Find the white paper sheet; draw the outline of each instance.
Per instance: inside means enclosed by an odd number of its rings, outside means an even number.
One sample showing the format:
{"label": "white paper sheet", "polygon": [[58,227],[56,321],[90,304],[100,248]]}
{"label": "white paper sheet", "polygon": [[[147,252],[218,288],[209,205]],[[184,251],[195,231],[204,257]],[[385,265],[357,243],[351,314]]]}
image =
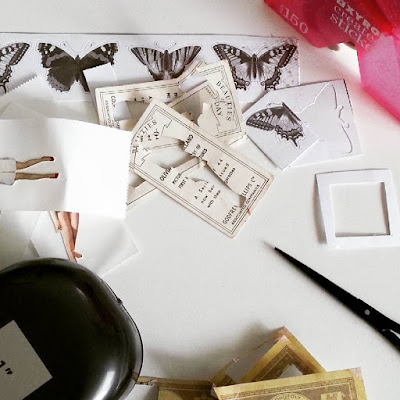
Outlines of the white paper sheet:
{"label": "white paper sheet", "polygon": [[315,144],[318,139],[316,135],[311,131],[303,121],[296,116],[290,108],[275,95],[275,92],[270,92],[250,108],[246,112],[243,117],[246,123],[247,133],[250,138],[279,168],[284,169],[301,156],[311,147]]}
{"label": "white paper sheet", "polygon": [[[210,63],[218,61],[222,57],[230,58],[232,67],[235,71],[240,101],[254,101],[261,97],[266,90],[274,87],[280,88],[299,84],[299,77],[297,43],[296,39],[247,36],[213,35],[134,35],[89,34],[1,33],[0,38],[0,47],[24,42],[26,50],[18,64],[12,67],[10,82],[3,83],[8,91],[23,82],[33,75],[39,75],[47,79],[56,98],[74,100],[90,99],[90,95],[84,92],[82,84],[75,81],[75,68],[71,67],[74,63],[79,64],[77,57],[84,60],[86,65],[93,66],[108,62],[113,65],[117,79],[121,84],[145,82],[153,79],[153,75],[160,79],[174,77],[182,73],[183,67],[193,59]],[[64,60],[68,61],[58,71],[54,68],[56,59],[58,64]],[[245,67],[255,62],[254,69]],[[164,67],[171,64],[171,71]],[[275,73],[277,67],[280,74]]]}
{"label": "white paper sheet", "polygon": [[0,184],[0,210],[53,210],[96,213],[123,218],[125,214],[128,178],[128,165],[131,136],[129,132],[114,130],[96,125],[75,121],[56,119],[37,118],[21,120],[0,120],[0,159],[13,159],[17,161],[25,161],[46,156],[54,157],[54,161],[46,161],[20,171],[24,173],[59,173],[56,179],[49,178],[37,180],[17,179],[12,185]]}
{"label": "white paper sheet", "polygon": [[300,120],[312,130],[318,137],[319,141],[292,164],[294,165],[301,165],[358,155],[362,152],[357,132],[353,118],[352,108],[346,86],[344,80],[331,81],[304,85],[278,90],[266,95],[262,101],[267,101],[270,96],[275,98],[284,103],[297,115]]}
{"label": "white paper sheet", "polygon": [[235,193],[241,196],[243,203],[237,204],[223,193],[223,184],[219,185],[203,180],[194,180],[171,168],[162,168],[151,160],[150,152],[139,144],[133,145],[134,169],[136,173],[203,219],[230,237],[234,237],[250,215],[267,190],[273,179],[271,175],[254,164],[185,118],[180,114],[161,102],[154,100],[133,130],[134,138],[146,128],[152,133],[158,131],[161,136],[173,137],[183,142],[184,151],[206,162],[215,175]]}
{"label": "white paper sheet", "polygon": [[[48,212],[15,212],[3,211],[4,219],[0,213],[0,268],[22,260],[27,260],[39,257],[51,257],[68,258],[60,231],[57,232]],[[123,221],[112,219],[99,215],[94,216],[85,213],[81,213],[76,245],[83,257],[79,259],[79,263],[85,266],[95,273],[102,275],[129,259],[138,252],[132,236]],[[14,103],[10,103],[0,118],[14,118],[23,117],[32,118],[41,115],[28,108]],[[10,254],[9,248],[18,249]]]}
{"label": "white paper sheet", "polygon": [[30,258],[30,254],[26,254],[27,248],[30,247],[31,236],[37,223],[40,213],[36,212],[30,212],[20,211],[16,212],[8,211],[2,211],[0,215],[0,269],[4,268],[10,265]]}
{"label": "white paper sheet", "polygon": [[[318,174],[316,176],[322,217],[325,230],[327,244],[331,247],[344,248],[360,248],[374,246],[379,246],[400,245],[400,216],[395,193],[391,172],[385,169],[377,170],[370,170],[346,171]],[[389,226],[389,235],[353,236],[337,237],[336,232],[332,200],[331,185],[352,185],[367,184],[370,183],[384,183],[387,214]]]}
{"label": "white paper sheet", "polygon": [[53,101],[51,90],[44,79],[40,77],[32,77],[28,81],[24,82],[19,86],[8,92],[2,96],[0,96],[0,114],[2,114],[7,106],[12,103],[17,103],[22,106],[29,108],[39,113],[44,113],[48,107],[49,103]]}
{"label": "white paper sheet", "polygon": [[86,122],[98,123],[98,117],[94,103],[87,101],[57,100],[53,99],[51,89],[44,78],[38,76],[31,79],[20,86],[0,97],[0,108],[1,118],[10,118],[11,114],[8,110],[10,105],[23,107],[20,114],[14,117],[18,119],[29,117],[27,109],[44,116],[55,118],[64,118],[78,120]]}

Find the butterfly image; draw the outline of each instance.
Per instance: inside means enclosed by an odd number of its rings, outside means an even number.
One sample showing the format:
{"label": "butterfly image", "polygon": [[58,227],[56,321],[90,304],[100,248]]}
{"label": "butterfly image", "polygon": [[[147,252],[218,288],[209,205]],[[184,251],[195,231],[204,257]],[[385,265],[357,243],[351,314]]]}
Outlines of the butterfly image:
{"label": "butterfly image", "polygon": [[80,82],[86,92],[90,92],[83,73],[84,70],[109,63],[114,64],[114,56],[118,50],[117,43],[108,43],[92,50],[82,58],[78,55],[74,58],[65,51],[54,45],[46,43],[39,43],[38,50],[41,55],[41,62],[44,68],[48,69],[47,80],[51,87],[62,92],[67,92],[75,82]]}
{"label": "butterfly image", "polygon": [[16,43],[10,44],[0,49],[0,87],[2,87],[5,93],[7,92],[6,85],[10,80],[13,71],[12,68],[19,63],[29,48],[29,44],[20,42],[22,43]]}
{"label": "butterfly image", "polygon": [[285,103],[277,105],[272,105],[269,107],[258,111],[252,114],[246,121],[246,125],[266,131],[271,131],[275,130],[276,134],[281,138],[292,142],[297,148],[299,145],[298,140],[304,137],[304,134],[300,119],[287,107]]}
{"label": "butterfly image", "polygon": [[202,47],[198,46],[186,46],[178,49],[170,53],[167,49],[164,52],[149,48],[139,47],[130,48],[132,52],[142,64],[146,66],[149,72],[152,76],[154,80],[172,79],[180,76],[188,64],[190,64],[200,51]]}
{"label": "butterfly image", "polygon": [[213,46],[213,48],[221,60],[226,59],[230,66],[235,84],[237,89],[242,89],[247,90],[253,80],[257,80],[265,90],[274,89],[280,83],[281,71],[289,62],[297,50],[296,46],[290,43],[286,43],[268,50],[259,56],[255,54],[251,55],[229,44],[218,44]]}

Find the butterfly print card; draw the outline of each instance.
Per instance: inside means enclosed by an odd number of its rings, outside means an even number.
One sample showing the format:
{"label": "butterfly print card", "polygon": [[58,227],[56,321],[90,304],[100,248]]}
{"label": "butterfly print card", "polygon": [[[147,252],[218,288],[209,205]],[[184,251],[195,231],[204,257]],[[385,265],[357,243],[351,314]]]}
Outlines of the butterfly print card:
{"label": "butterfly print card", "polygon": [[284,103],[292,110],[303,123],[307,125],[318,137],[319,141],[300,158],[293,163],[293,165],[301,165],[342,158],[358,155],[362,153],[357,132],[353,118],[352,108],[347,89],[344,80],[333,81],[309,84],[290,88],[282,89],[273,93],[275,98]]}
{"label": "butterfly print card", "polygon": [[[154,100],[148,107],[133,131],[133,142],[138,144],[133,146],[133,161],[135,172],[154,186],[230,237],[234,237],[252,213],[256,206],[265,194],[273,180],[271,175],[202,129],[164,103]],[[151,149],[147,149],[135,140],[136,135],[141,135],[142,130],[158,131],[163,136],[172,137],[182,142],[182,152],[190,154],[194,158],[205,162],[217,181],[190,178],[185,172],[179,171],[172,167],[162,167],[154,160]],[[236,202],[227,192],[235,195],[241,199]]]}
{"label": "butterfly print card", "polygon": [[299,84],[299,72],[297,42],[293,39],[279,38],[221,35],[150,35],[56,34],[0,33],[0,89],[4,92],[13,89],[33,76],[39,75],[45,79],[57,100],[91,100],[87,83],[83,72],[94,67],[109,64],[114,69],[116,78],[119,84],[127,84],[174,79],[182,75],[193,61],[202,61],[210,63],[226,59],[231,68],[240,102],[254,102],[269,90],[291,86]]}
{"label": "butterfly print card", "polygon": [[244,113],[244,118],[248,135],[253,142],[266,154],[269,159],[281,169],[285,169],[317,142],[318,138],[298,116],[289,108],[287,104],[281,101],[279,97],[275,96],[275,92],[270,92]]}

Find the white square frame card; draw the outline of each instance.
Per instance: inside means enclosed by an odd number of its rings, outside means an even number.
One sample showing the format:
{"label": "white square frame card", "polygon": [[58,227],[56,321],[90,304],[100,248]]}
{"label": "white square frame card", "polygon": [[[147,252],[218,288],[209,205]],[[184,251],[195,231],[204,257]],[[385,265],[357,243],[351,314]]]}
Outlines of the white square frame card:
{"label": "white square frame card", "polygon": [[[317,174],[316,177],[323,223],[325,231],[327,243],[329,247],[344,248],[363,248],[377,246],[400,246],[400,217],[391,171],[387,169],[373,169],[369,170],[346,171]],[[340,237],[336,235],[331,187],[333,185],[347,185],[368,184],[371,183],[384,183],[389,234],[384,235],[352,236]]]}

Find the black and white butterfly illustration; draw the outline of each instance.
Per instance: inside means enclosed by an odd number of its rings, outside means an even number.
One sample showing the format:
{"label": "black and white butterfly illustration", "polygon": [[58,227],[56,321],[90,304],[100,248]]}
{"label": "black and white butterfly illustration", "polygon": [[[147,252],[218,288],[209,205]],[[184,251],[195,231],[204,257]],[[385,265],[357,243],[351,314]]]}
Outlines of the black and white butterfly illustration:
{"label": "black and white butterfly illustration", "polygon": [[4,92],[7,92],[6,84],[10,81],[11,76],[13,72],[13,67],[17,65],[21,60],[29,48],[29,44],[20,42],[19,43],[15,43],[5,46],[0,49],[0,87],[3,88]]}
{"label": "black and white butterfly illustration", "polygon": [[78,55],[74,58],[64,50],[54,45],[46,43],[39,43],[38,50],[41,55],[41,62],[44,68],[48,69],[47,80],[50,85],[55,89],[62,92],[68,92],[74,83],[79,81],[82,85],[85,91],[89,93],[89,89],[83,73],[84,70],[109,63],[114,64],[114,56],[118,50],[117,43],[108,43],[92,50],[82,58]]}
{"label": "black and white butterfly illustration", "polygon": [[275,130],[276,134],[281,138],[292,142],[297,148],[299,145],[298,140],[304,137],[303,127],[299,118],[284,103],[276,105],[271,105],[267,108],[258,111],[252,114],[246,121],[246,125],[266,131],[271,131]]}
{"label": "black and white butterfly illustration", "polygon": [[287,66],[290,61],[297,50],[296,46],[290,43],[286,43],[269,49],[260,55],[255,54],[251,55],[236,47],[228,44],[218,44],[213,46],[213,48],[221,60],[226,59],[230,66],[235,84],[237,89],[242,89],[247,90],[253,80],[257,80],[265,90],[274,89],[279,84],[283,68]]}
{"label": "black and white butterfly illustration", "polygon": [[183,47],[171,52],[167,50],[161,51],[152,48],[136,47],[131,48],[132,52],[142,64],[146,66],[149,72],[152,76],[154,80],[172,79],[180,76],[183,72],[186,66],[191,63],[201,50],[201,46],[186,46],[188,47]]}

